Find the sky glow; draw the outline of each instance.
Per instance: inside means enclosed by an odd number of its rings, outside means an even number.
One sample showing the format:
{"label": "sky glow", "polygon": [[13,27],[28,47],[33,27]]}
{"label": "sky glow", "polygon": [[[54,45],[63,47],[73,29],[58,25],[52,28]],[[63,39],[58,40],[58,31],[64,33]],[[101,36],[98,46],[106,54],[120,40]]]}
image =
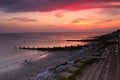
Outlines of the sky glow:
{"label": "sky glow", "polygon": [[118,0],[76,0],[8,0],[3,0],[1,1],[0,2],[0,33],[9,32],[59,32],[57,31],[62,32],[81,31],[113,31],[120,28],[120,1]]}

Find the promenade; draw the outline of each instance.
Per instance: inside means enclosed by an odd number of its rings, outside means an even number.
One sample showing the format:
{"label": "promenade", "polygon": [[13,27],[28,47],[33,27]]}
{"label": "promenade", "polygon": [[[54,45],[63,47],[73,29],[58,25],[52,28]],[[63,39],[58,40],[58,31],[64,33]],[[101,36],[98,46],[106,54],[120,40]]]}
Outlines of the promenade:
{"label": "promenade", "polygon": [[120,80],[120,33],[118,30],[117,32],[117,36],[113,38],[112,38],[108,41],[113,41],[117,44],[112,44],[107,47],[106,47],[105,51],[102,56],[107,57],[103,60],[101,60],[97,63],[92,64],[84,73],[85,74],[77,78],[77,80]]}

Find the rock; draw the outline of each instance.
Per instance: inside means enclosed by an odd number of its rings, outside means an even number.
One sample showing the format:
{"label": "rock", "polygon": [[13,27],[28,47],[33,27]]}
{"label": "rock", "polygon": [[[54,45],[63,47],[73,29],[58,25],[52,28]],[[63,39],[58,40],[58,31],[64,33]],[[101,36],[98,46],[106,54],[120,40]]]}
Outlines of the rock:
{"label": "rock", "polygon": [[59,66],[56,70],[56,72],[60,72],[65,70],[71,65],[63,65]]}
{"label": "rock", "polygon": [[74,61],[68,61],[68,64],[74,64]]}
{"label": "rock", "polygon": [[53,73],[49,71],[45,71],[41,73],[36,77],[36,79],[34,80],[46,80],[46,78],[50,77]]}

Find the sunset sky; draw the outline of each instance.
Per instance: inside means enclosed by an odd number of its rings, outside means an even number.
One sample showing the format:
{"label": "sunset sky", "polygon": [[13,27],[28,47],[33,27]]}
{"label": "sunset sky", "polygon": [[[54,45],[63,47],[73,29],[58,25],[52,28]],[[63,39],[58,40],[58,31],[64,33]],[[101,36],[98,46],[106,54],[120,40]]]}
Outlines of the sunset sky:
{"label": "sunset sky", "polygon": [[58,32],[56,31],[62,32],[81,31],[113,31],[117,29],[120,29],[120,0],[0,0],[0,33],[11,32]]}

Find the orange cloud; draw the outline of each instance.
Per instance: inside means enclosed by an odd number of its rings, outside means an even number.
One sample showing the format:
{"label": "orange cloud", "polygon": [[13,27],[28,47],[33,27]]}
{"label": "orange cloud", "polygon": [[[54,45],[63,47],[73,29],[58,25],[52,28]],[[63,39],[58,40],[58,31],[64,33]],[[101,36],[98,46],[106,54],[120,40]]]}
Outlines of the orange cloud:
{"label": "orange cloud", "polygon": [[106,22],[101,22],[101,24],[95,25],[99,28],[109,28],[107,29],[112,28],[120,28],[120,19],[115,19],[117,20],[109,20],[107,21],[106,19]]}
{"label": "orange cloud", "polygon": [[78,18],[74,20],[70,23],[73,25],[83,26],[87,26],[92,25],[94,24],[96,20],[92,19],[93,18],[89,19]]}
{"label": "orange cloud", "polygon": [[115,18],[117,19],[106,19],[102,18],[104,19],[99,18],[95,18],[85,19],[78,18],[74,20],[73,20],[71,25],[70,23],[71,28],[74,30],[83,30],[96,29],[110,29],[108,28],[115,29],[120,28],[120,22],[119,24],[120,20],[120,19]]}

